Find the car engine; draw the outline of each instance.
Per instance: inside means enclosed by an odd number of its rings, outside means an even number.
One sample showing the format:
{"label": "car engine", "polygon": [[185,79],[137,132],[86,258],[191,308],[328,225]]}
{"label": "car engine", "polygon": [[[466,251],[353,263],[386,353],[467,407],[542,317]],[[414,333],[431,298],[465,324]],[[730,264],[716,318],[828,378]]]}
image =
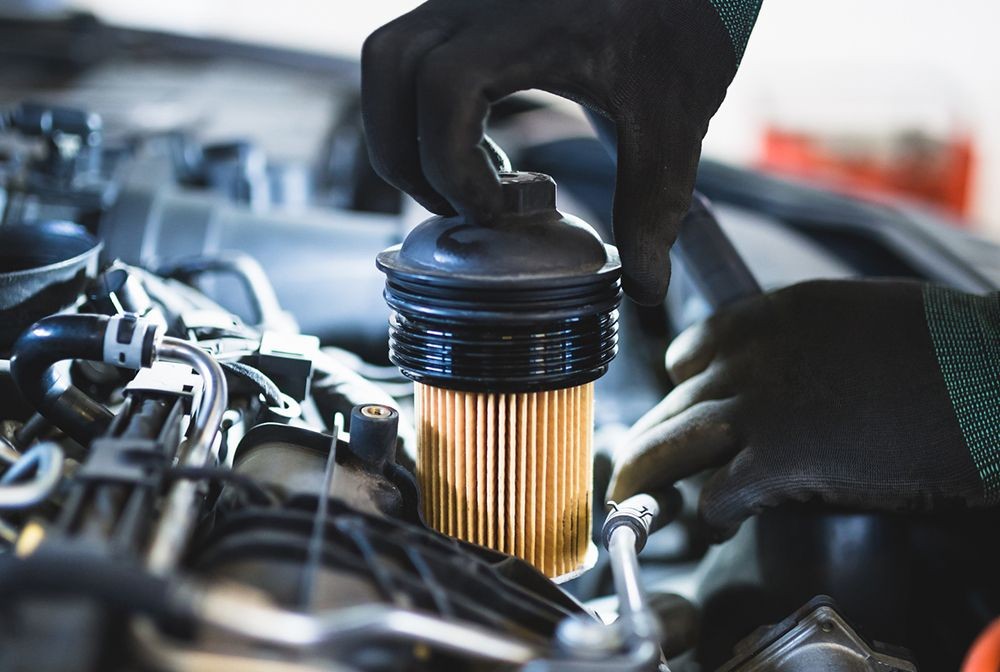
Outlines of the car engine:
{"label": "car engine", "polygon": [[[514,207],[543,211],[534,233],[560,240],[559,253],[541,258],[505,254],[502,226],[450,258],[420,236],[441,226],[411,203],[375,177],[365,158],[352,70],[341,63],[296,60],[285,52],[200,43],[72,22],[39,30],[39,43],[70,35],[107,38],[106,52],[79,67],[86,86],[12,77],[0,119],[0,670],[47,670],[623,670],[753,671],[950,669],[1000,601],[1000,585],[988,559],[996,544],[973,533],[997,517],[912,519],[801,506],[760,514],[727,543],[712,547],[698,528],[692,504],[699,482],[682,484],[683,500],[643,496],[605,506],[611,452],[624,431],[670,388],[661,365],[665,344],[681,330],[744,295],[816,277],[908,276],[979,292],[1000,287],[1000,255],[981,242],[952,233],[929,213],[861,202],[706,161],[698,181],[701,193],[676,249],[676,272],[666,304],[652,309],[619,302],[614,249],[607,244],[613,169],[592,136],[541,142],[517,133],[523,115],[558,114],[528,99],[496,111],[492,127],[523,173],[491,144]],[[267,96],[251,82],[280,74],[333,83],[336,112],[308,161],[273,161],[255,137],[206,141],[181,119],[154,125],[155,110],[130,100],[129,75],[146,68],[138,87],[213,67],[247,80],[247,96]],[[457,434],[474,437],[475,450],[456,454]],[[126,92],[113,105],[101,96],[115,85]],[[593,228],[559,214],[585,213]],[[25,45],[24,68],[37,56]]]}

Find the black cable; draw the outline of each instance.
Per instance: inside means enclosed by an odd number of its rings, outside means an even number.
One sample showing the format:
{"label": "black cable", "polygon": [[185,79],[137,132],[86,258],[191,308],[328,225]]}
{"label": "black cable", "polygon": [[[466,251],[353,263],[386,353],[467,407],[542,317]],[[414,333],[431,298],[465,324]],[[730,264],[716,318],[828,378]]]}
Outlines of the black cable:
{"label": "black cable", "polygon": [[177,621],[186,621],[193,618],[193,607],[185,598],[185,591],[174,589],[167,579],[152,575],[136,565],[104,559],[81,553],[62,553],[40,551],[23,559],[12,555],[0,556],[0,601],[7,602],[13,597],[31,595],[75,595],[92,597],[113,608],[129,612],[137,612]]}
{"label": "black cable", "polygon": [[28,446],[36,440],[53,429],[52,423],[39,413],[35,413],[15,432],[14,439],[18,446],[24,448]]}
{"label": "black cable", "polygon": [[368,380],[383,383],[403,382],[412,383],[409,379],[404,376],[396,366],[384,366],[370,363],[355,354],[337,347],[326,346],[320,349],[326,355]]}
{"label": "black cable", "polygon": [[337,414],[334,419],[331,442],[321,491],[318,494],[317,506],[308,547],[308,558],[303,569],[300,587],[300,603],[308,609],[311,605],[316,577],[321,567],[323,556],[323,549],[326,536],[325,531],[328,517],[329,505],[329,493],[337,458],[337,448],[343,426],[343,415]]}
{"label": "black cable", "polygon": [[239,362],[219,362],[225,371],[237,376],[253,385],[264,397],[268,407],[283,407],[284,403],[280,389],[271,379],[258,369],[249,365]]}
{"label": "black cable", "polygon": [[270,506],[278,503],[278,498],[251,478],[225,467],[175,467],[167,470],[162,474],[165,481],[184,480],[200,480],[222,482],[232,485],[241,489],[256,503]]}
{"label": "black cable", "polygon": [[236,277],[243,285],[257,318],[256,326],[263,327],[280,322],[284,314],[270,281],[258,262],[248,255],[241,253],[228,253],[220,256],[205,256],[186,259],[180,262],[166,265],[157,269],[157,275],[176,279],[194,288],[198,277],[209,273],[230,274]]}

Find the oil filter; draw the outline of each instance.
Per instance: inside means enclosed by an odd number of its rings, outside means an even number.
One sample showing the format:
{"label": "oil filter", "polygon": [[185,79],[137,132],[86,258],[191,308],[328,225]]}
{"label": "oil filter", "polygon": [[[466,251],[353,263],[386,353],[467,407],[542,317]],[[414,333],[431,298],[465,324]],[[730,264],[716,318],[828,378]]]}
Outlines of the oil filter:
{"label": "oil filter", "polygon": [[547,176],[534,173],[502,173],[504,211],[487,222],[435,217],[415,228],[403,243],[381,253],[376,264],[387,276],[385,297],[390,307],[390,358],[415,384],[417,436],[417,475],[422,494],[422,513],[427,524],[446,534],[526,559],[551,578],[571,574],[583,567],[590,541],[594,381],[604,373],[617,350],[617,308],[621,298],[619,261],[615,247],[604,245],[590,226],[555,210],[556,184]]}

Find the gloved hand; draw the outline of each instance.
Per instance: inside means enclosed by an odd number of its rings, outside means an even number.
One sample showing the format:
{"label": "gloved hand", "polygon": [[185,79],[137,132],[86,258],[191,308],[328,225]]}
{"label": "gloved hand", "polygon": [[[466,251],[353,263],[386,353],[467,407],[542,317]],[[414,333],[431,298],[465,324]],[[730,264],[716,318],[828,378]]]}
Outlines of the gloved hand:
{"label": "gloved hand", "polygon": [[822,281],[799,285],[742,302],[681,334],[669,347],[666,365],[677,387],[632,429],[617,458],[608,497],[616,502],[636,492],[664,490],[680,479],[710,468],[718,468],[703,487],[699,509],[700,518],[719,538],[733,534],[743,520],[764,508],[791,501],[813,501],[864,510],[928,510],[936,506],[977,506],[998,501],[1000,490],[1000,294],[980,297],[911,282],[869,281],[842,282]]}
{"label": "gloved hand", "polygon": [[702,138],[736,71],[762,0],[432,0],[375,32],[365,43],[362,59],[363,114],[372,164],[381,176],[439,215],[460,214],[485,224],[502,203],[498,179],[479,145],[490,103],[519,90],[541,89],[569,98],[614,121],[617,129],[618,171],[614,213],[614,234],[622,258],[624,291],[641,304],[661,302],[669,279],[669,250],[691,198]]}

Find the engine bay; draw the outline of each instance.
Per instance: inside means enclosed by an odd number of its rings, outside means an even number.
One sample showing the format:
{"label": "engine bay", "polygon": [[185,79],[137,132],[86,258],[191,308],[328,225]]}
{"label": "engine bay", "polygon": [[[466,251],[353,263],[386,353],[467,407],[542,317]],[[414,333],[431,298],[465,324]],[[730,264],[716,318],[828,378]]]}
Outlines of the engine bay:
{"label": "engine bay", "polygon": [[[693,514],[699,480],[681,483],[682,500],[637,499],[605,505],[613,451],[629,427],[671,388],[662,365],[666,342],[745,291],[778,288],[814,278],[910,277],[977,292],[1000,289],[997,248],[944,227],[931,212],[867,203],[704,160],[699,179],[707,224],[681,234],[668,301],[652,308],[621,302],[608,252],[614,168],[596,138],[584,132],[541,138],[522,132],[526,115],[559,120],[562,112],[528,98],[495,110],[490,129],[523,174],[550,174],[559,185],[558,211],[582,214],[595,231],[564,267],[596,276],[576,313],[533,313],[531,337],[549,343],[575,325],[556,368],[523,372],[510,363],[517,338],[493,333],[507,306],[486,284],[455,285],[447,309],[488,312],[477,332],[453,332],[419,312],[434,302],[413,292],[413,267],[388,256],[429,214],[377,178],[366,157],[354,63],[290,52],[112,28],[77,19],[40,27],[7,20],[0,35],[15,35],[0,104],[0,629],[0,670],[618,670],[955,670],[968,644],[1000,606],[993,536],[996,512],[919,517],[842,511],[805,503],[759,514],[724,544],[712,545]],[[499,506],[476,521],[469,500],[443,490],[434,463],[458,478],[463,467],[444,455],[455,434],[509,422],[508,440],[540,417],[524,387],[490,399],[459,383],[441,399],[420,383],[460,380],[466,361],[477,361],[475,378],[550,377],[584,391],[552,398],[551,471],[548,479],[512,451],[463,484]],[[420,353],[449,351],[447,377]],[[471,254],[448,273],[473,278]],[[502,291],[541,292],[538,279]],[[446,447],[428,457],[429,431]],[[548,257],[549,282],[564,258]],[[562,507],[546,520],[545,497]]]}

